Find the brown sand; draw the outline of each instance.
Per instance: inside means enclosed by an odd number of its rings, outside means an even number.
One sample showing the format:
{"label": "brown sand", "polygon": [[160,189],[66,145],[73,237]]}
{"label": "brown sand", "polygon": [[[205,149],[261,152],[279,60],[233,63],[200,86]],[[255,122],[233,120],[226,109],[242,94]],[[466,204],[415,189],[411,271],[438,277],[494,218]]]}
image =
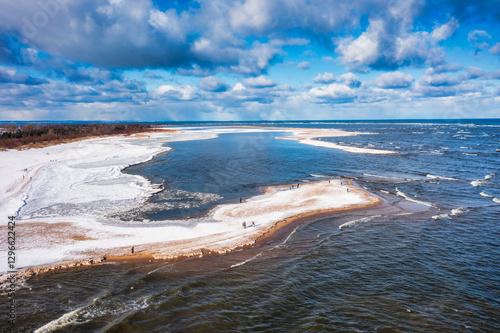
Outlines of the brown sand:
{"label": "brown sand", "polygon": [[[39,267],[32,267],[21,270],[16,273],[16,279],[23,279],[57,270],[109,262],[140,261],[149,262],[158,260],[167,261],[173,261],[191,257],[202,257],[212,254],[224,254],[232,251],[268,243],[286,237],[294,229],[301,224],[315,220],[322,219],[350,211],[363,210],[380,204],[382,200],[354,186],[351,180],[342,180],[353,192],[362,195],[367,203],[360,205],[347,205],[343,207],[332,209],[316,210],[292,216],[276,222],[271,227],[255,229],[258,233],[253,232],[246,237],[228,241],[226,233],[211,235],[208,240],[206,236],[191,239],[136,246],[133,255],[130,247],[115,248],[105,253],[100,252],[82,253],[86,259],[77,261],[68,261],[57,264]],[[38,232],[53,236],[45,238],[48,244],[61,244],[65,238],[69,241],[89,239],[84,228],[76,228],[70,223],[49,224],[45,223],[27,223],[21,227],[26,228],[25,233]],[[5,274],[0,277],[0,290],[5,287],[5,280],[9,275]],[[292,185],[267,187],[265,191],[267,192],[282,188],[286,188]]]}

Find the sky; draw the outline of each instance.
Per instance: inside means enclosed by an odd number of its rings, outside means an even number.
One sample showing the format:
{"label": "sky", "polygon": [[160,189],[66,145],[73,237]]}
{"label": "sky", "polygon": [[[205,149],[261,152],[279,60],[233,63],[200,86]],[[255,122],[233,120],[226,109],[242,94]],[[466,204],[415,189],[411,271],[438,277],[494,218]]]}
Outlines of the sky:
{"label": "sky", "polygon": [[40,121],[44,120],[125,121],[198,121],[420,119],[500,118],[500,4],[498,0],[242,0],[179,1],[124,0],[0,0],[0,120]]}

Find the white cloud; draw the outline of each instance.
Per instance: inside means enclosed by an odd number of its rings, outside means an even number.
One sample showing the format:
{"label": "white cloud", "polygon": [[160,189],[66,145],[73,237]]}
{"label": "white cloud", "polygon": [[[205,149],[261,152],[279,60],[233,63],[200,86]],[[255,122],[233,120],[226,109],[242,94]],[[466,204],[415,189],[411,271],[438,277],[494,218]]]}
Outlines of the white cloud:
{"label": "white cloud", "polygon": [[348,72],[350,73],[345,73],[339,76],[336,81],[339,82],[341,82],[350,87],[359,87],[361,84],[361,82],[359,78],[355,74]]}
{"label": "white cloud", "polygon": [[435,42],[439,42],[448,39],[454,32],[460,26],[458,22],[455,18],[451,18],[448,22],[440,26],[435,28],[431,33],[430,36]]}
{"label": "white cloud", "polygon": [[355,90],[347,86],[342,84],[332,83],[331,85],[313,88],[309,92],[309,96],[320,99],[325,100],[340,102],[350,102],[356,97]]}
{"label": "white cloud", "polygon": [[298,69],[304,70],[310,68],[310,63],[306,61],[302,61],[304,62],[300,62],[297,66]]}
{"label": "white cloud", "polygon": [[171,85],[162,85],[153,91],[151,95],[156,98],[163,98],[175,100],[180,100],[184,101],[193,100],[199,97],[196,88],[190,85],[173,86]]}
{"label": "white cloud", "polygon": [[362,84],[358,77],[354,74],[349,72],[350,73],[345,73],[337,77],[332,73],[325,72],[324,74],[318,74],[313,80],[314,83],[322,83],[326,84],[334,82],[339,82],[344,84],[350,87],[358,87]]}
{"label": "white cloud", "polygon": [[227,86],[226,83],[213,76],[209,76],[211,77],[205,77],[200,80],[200,87],[203,89],[207,91],[216,92],[221,92],[227,90]]}
{"label": "white cloud", "polygon": [[489,39],[492,37],[486,31],[482,30],[474,30],[470,32],[469,32],[467,41],[468,40],[470,42],[477,42],[479,39],[484,38]]}
{"label": "white cloud", "polygon": [[402,88],[406,88],[411,86],[414,81],[414,77],[410,74],[406,75],[404,73],[398,71],[385,73],[376,78],[373,82],[375,86],[385,89]]}
{"label": "white cloud", "polygon": [[319,73],[312,81],[315,83],[331,83],[335,81],[335,75],[332,73],[325,72],[324,74]]}
{"label": "white cloud", "polygon": [[444,51],[436,44],[450,37],[459,26],[458,21],[452,17],[447,23],[436,27],[430,32],[420,31],[413,32],[413,19],[417,14],[417,7],[411,2],[400,2],[388,10],[387,15],[380,17],[374,17],[370,19],[368,28],[357,38],[349,37],[341,38],[336,41],[337,46],[336,51],[340,56],[341,62],[350,70],[365,72],[371,69],[394,69],[406,66],[421,66],[425,64],[438,64],[444,60]]}
{"label": "white cloud", "polygon": [[489,52],[494,55],[500,55],[500,43],[496,43],[495,45],[490,48]]}
{"label": "white cloud", "polygon": [[235,91],[239,91],[244,90],[246,89],[244,85],[242,83],[238,82],[233,88],[232,90]]}
{"label": "white cloud", "polygon": [[244,81],[244,85],[248,87],[258,88],[262,88],[273,87],[277,85],[277,83],[270,79],[265,77],[266,76],[262,75],[260,76],[247,79]]}

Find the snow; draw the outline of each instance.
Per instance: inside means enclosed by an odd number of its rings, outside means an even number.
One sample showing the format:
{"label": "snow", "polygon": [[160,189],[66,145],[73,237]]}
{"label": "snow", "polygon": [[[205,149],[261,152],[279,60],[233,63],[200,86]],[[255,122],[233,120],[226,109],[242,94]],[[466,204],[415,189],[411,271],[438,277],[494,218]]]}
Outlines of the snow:
{"label": "snow", "polygon": [[[264,129],[246,128],[181,128],[182,132],[170,133],[150,133],[148,138],[118,136],[86,140],[36,149],[0,151],[0,212],[6,223],[8,216],[19,214],[16,220],[16,268],[46,265],[56,263],[83,260],[91,254],[123,253],[125,248],[145,246],[152,255],[163,256],[171,255],[172,249],[187,251],[211,246],[218,249],[233,248],[257,237],[275,223],[285,218],[313,211],[360,205],[368,202],[366,193],[351,187],[350,193],[336,181],[329,185],[328,180],[302,185],[290,191],[289,186],[273,188],[242,203],[216,206],[207,216],[195,219],[146,223],[142,221],[120,224],[108,217],[114,212],[120,212],[139,206],[158,190],[147,180],[140,176],[124,174],[120,171],[127,166],[149,160],[158,154],[170,150],[165,142],[211,139],[222,133],[265,131]],[[7,271],[7,260],[6,241],[2,240],[2,253],[0,257],[0,272]],[[249,226],[253,220],[257,226],[244,229],[241,224],[245,221]]]}

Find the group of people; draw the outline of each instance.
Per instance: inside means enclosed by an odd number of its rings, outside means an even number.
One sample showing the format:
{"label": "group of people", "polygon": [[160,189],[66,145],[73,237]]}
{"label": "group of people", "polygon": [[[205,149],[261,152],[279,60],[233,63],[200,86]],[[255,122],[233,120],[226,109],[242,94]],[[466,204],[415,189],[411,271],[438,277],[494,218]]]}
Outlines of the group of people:
{"label": "group of people", "polygon": [[[350,190],[348,186],[346,189],[346,192],[350,192]],[[344,185],[343,182],[340,182],[340,185],[343,186]],[[331,184],[331,182],[329,179],[329,184]]]}
{"label": "group of people", "polygon": [[[246,229],[247,225],[245,221],[242,223],[243,228]],[[255,222],[252,222],[251,225],[248,226],[254,227],[255,226]]]}

